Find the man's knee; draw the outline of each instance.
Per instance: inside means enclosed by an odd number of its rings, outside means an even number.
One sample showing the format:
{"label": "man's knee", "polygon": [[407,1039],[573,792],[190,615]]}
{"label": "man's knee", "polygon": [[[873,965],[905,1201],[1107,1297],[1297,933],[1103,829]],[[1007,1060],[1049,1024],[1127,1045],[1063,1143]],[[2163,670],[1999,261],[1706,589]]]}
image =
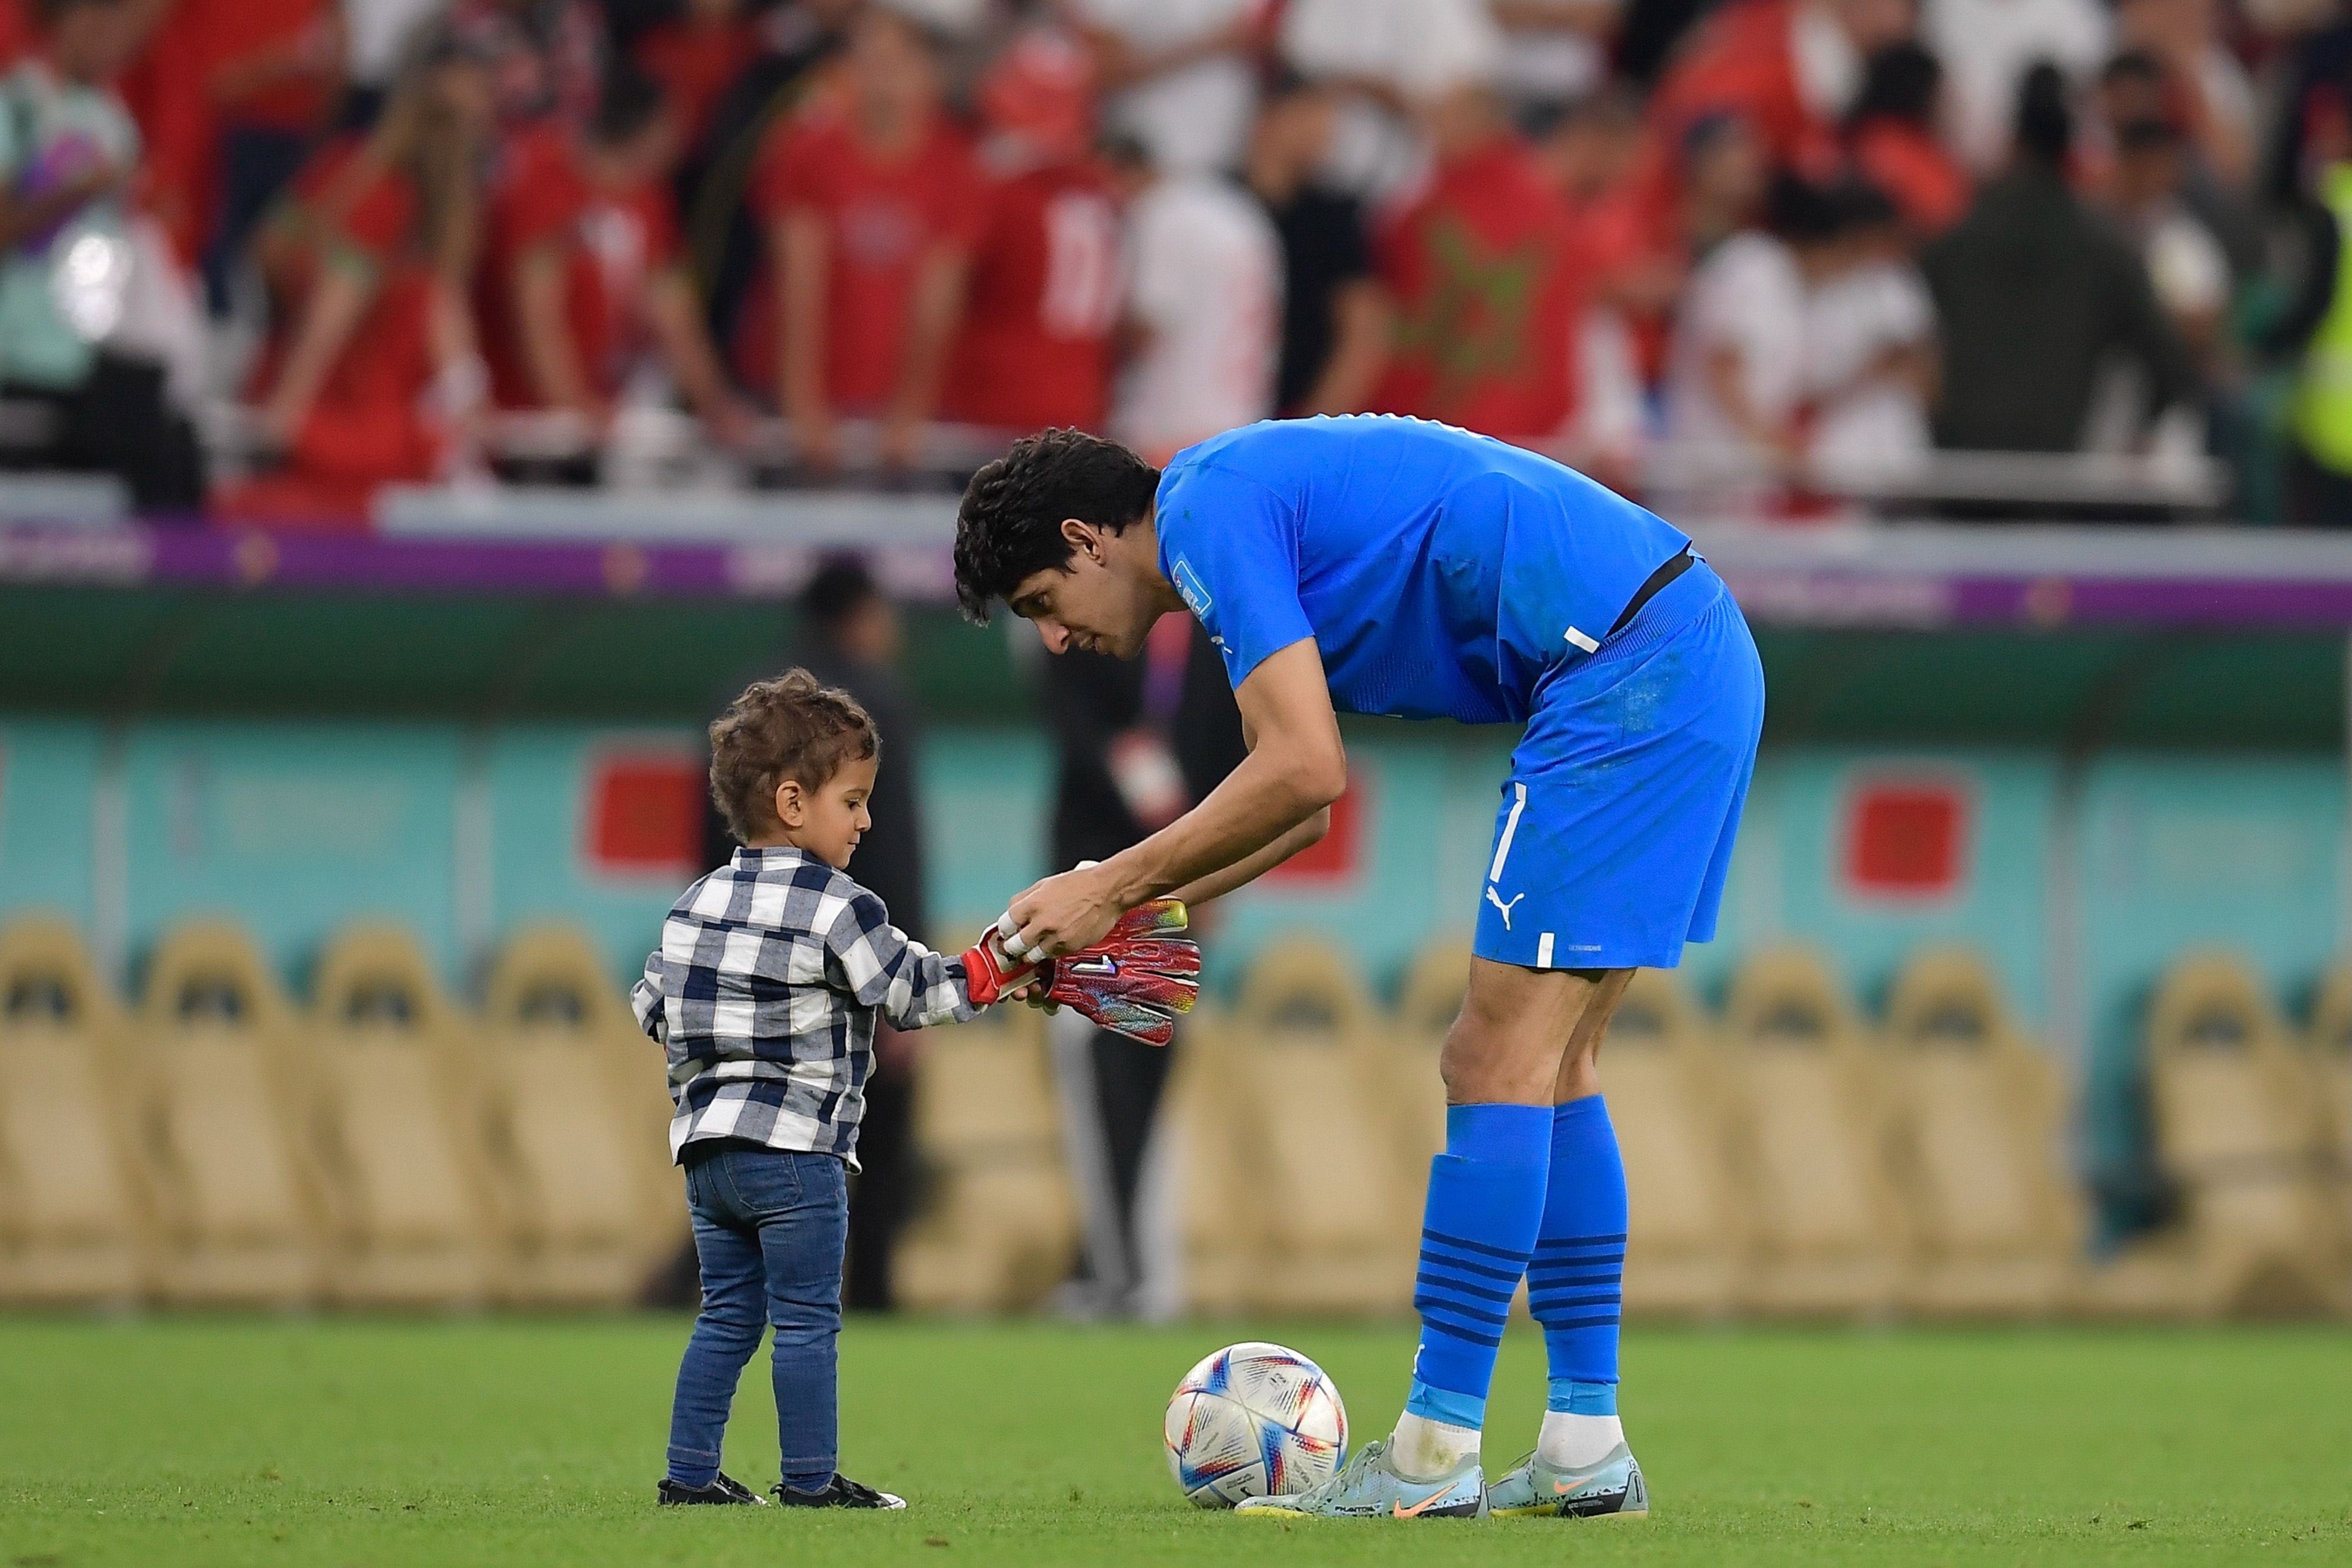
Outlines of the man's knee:
{"label": "man's knee", "polygon": [[[1544,1103],[1565,1033],[1553,1026],[1551,999],[1533,973],[1475,961],[1463,1006],[1440,1053],[1440,1070],[1450,1103]],[[1550,977],[1565,984],[1565,977]]]}
{"label": "man's knee", "polygon": [[1609,1015],[1631,977],[1631,970],[1536,971],[1475,959],[1463,1007],[1441,1052],[1440,1068],[1449,1103],[1514,1102],[1549,1104],[1563,1087],[1589,1093],[1594,1057]]}

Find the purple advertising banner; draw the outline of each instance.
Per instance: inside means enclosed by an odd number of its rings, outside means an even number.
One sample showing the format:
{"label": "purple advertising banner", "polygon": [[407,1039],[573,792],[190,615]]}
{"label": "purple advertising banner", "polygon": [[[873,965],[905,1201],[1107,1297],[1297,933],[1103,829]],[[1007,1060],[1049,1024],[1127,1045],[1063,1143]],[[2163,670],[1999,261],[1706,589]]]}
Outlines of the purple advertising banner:
{"label": "purple advertising banner", "polygon": [[[2332,540],[2273,543],[2251,534],[2236,548],[2216,549],[2214,538],[2118,530],[2084,539],[2013,528],[2005,539],[1966,538],[1964,549],[1923,549],[1920,536],[1887,536],[1831,551],[1817,538],[1780,541],[1759,533],[1701,541],[1754,622],[1770,626],[1903,629],[2083,624],[2352,629],[2352,549]],[[242,528],[0,525],[0,583],[439,594],[783,597],[796,591],[826,550],[848,548],[844,542],[698,542],[639,539],[407,538]],[[892,591],[915,601],[952,601],[949,545],[898,539],[865,550]]]}

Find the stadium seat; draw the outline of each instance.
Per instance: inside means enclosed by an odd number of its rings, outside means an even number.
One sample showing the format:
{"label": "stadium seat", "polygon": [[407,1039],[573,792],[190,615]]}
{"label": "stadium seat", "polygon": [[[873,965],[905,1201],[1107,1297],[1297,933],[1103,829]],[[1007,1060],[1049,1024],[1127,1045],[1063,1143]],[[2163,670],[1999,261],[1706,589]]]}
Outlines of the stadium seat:
{"label": "stadium seat", "polygon": [[1254,961],[1234,1009],[1203,1019],[1187,1040],[1177,1097],[1186,1294],[1196,1310],[1379,1313],[1403,1311],[1410,1301],[1426,1155],[1399,1146],[1395,1046],[1345,956],[1315,939],[1293,938],[1270,944]]}
{"label": "stadium seat", "polygon": [[503,946],[488,978],[482,1033],[486,1131],[513,1253],[509,1299],[531,1304],[625,1304],[637,1298],[652,1270],[676,1253],[688,1235],[682,1182],[669,1158],[667,1134],[669,1109],[662,1050],[644,1035],[585,935],[567,926],[544,926],[520,931]]}
{"label": "stadium seat", "polygon": [[2323,1172],[2339,1223],[2352,1229],[2352,964],[2338,965],[2326,977],[2315,1002],[2307,1040],[2307,1061],[2317,1087],[2317,1098],[2325,1113]]}
{"label": "stadium seat", "polygon": [[[894,1288],[903,1306],[920,1312],[996,1312],[1030,1308],[1069,1277],[1077,1249],[1077,1221],[1041,1014],[1024,1005],[999,1007],[969,1023],[922,1031],[914,1120],[923,1190],[893,1258]],[[978,929],[984,922],[973,919],[952,929]]]}
{"label": "stadium seat", "polygon": [[503,1237],[513,1232],[518,1196],[490,1178],[485,1155],[485,1101],[475,1040],[437,988],[414,939],[397,928],[362,924],[334,937],[320,960],[305,1032],[318,1086],[316,1120],[333,1223],[332,1293],[344,1305],[472,1305],[498,1299],[505,1281]]}
{"label": "stadium seat", "polygon": [[132,1140],[139,1086],[125,1048],[121,1019],[73,928],[60,921],[34,918],[0,929],[0,1303],[28,1304],[130,1302],[145,1294],[150,1283],[150,1215]]}
{"label": "stadium seat", "polygon": [[1730,1141],[1741,1190],[1748,1196],[1752,1225],[1740,1295],[1748,1310],[1777,1315],[1874,1315],[1895,1306],[1901,1249],[1899,1218],[1887,1171],[1884,1092],[1867,1040],[1822,959],[1809,952],[1781,948],[1757,954],[1743,963],[1732,982],[1726,1009],[1727,1085],[1736,1088]]}
{"label": "stadium seat", "polygon": [[1418,954],[1405,971],[1392,1023],[1397,1048],[1392,1066],[1394,1106],[1399,1128],[1399,1147],[1418,1173],[1425,1174],[1425,1160],[1443,1151],[1445,1135],[1445,1094],[1438,1063],[1444,1040],[1460,1011],[1466,987],[1472,952],[1469,938],[1457,936],[1433,941]]}
{"label": "stadium seat", "polygon": [[1726,1150],[1727,1120],[1720,1049],[1682,983],[1670,971],[1638,971],[1618,1006],[1601,1046],[1601,1082],[1626,1169],[1630,1207],[1622,1303],[1628,1313],[1721,1316],[1737,1307],[1746,1231],[1745,1213]]}
{"label": "stadium seat", "polygon": [[2168,1270],[2179,1273],[2178,1303],[2193,1316],[2304,1316],[2344,1307],[2345,1233],[2321,1181],[2322,1118],[2308,1072],[2253,973],[2233,957],[2207,952],[2183,958],[2164,977],[2148,1006],[2147,1044],[2158,1158],[2184,1196],[2183,1223],[2176,1234],[2141,1244],[2105,1282],[2105,1303],[2129,1307],[2124,1290],[2137,1273]]}
{"label": "stadium seat", "polygon": [[1895,1189],[1905,1204],[1908,1244],[1901,1300],[1906,1310],[1931,1315],[2049,1315],[2066,1304],[2084,1231],[2077,1191],[2061,1162],[2064,1098],[2060,1074],[2044,1051],[2018,1034],[1988,967],[1971,952],[1948,948],[1922,951],[1903,967],[1890,993],[1883,1035],[1893,1117],[1892,1149]]}
{"label": "stadium seat", "polygon": [[323,1293],[323,1196],[307,1134],[310,1099],[284,995],[244,932],[226,922],[200,921],[178,927],[163,939],[147,963],[143,998],[132,1038],[146,1085],[142,1140],[153,1172],[159,1226],[159,1293],[173,1303],[296,1306],[319,1301]]}

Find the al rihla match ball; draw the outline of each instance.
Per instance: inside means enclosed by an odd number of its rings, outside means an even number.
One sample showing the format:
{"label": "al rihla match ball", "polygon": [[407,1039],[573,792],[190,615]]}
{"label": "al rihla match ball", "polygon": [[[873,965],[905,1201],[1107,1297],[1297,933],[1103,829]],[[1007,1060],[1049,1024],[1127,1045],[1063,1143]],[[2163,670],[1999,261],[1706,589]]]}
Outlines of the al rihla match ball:
{"label": "al rihla match ball", "polygon": [[1189,1500],[1202,1508],[1231,1508],[1246,1498],[1302,1492],[1336,1473],[1347,1454],[1347,1417],[1339,1390],[1316,1364],[1294,1350],[1270,1343],[1250,1342],[1225,1347],[1202,1359],[1182,1378],[1166,1410],[1163,1434],[1171,1471]]}

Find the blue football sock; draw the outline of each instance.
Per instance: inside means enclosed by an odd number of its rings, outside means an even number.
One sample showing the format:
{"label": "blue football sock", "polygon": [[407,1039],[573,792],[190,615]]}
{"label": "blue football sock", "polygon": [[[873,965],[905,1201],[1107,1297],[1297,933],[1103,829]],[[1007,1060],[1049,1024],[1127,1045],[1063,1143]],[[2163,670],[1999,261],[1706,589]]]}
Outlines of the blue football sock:
{"label": "blue football sock", "polygon": [[1553,1108],[1548,1187],[1542,1220],[1528,1275],[1531,1312],[1545,1332],[1550,1383],[1548,1408],[1559,1413],[1615,1415],[1622,1284],[1628,1213],[1624,1173],[1617,1142],[1602,1097],[1594,1094]]}
{"label": "blue football sock", "polygon": [[1446,1151],[1432,1162],[1414,1303],[1423,1323],[1407,1412],[1438,1422],[1476,1429],[1483,1426],[1486,1400],[1509,1306],[1536,1238],[1543,1210],[1548,1162],[1546,1141],[1551,1112],[1544,1106],[1475,1104],[1448,1107]]}

